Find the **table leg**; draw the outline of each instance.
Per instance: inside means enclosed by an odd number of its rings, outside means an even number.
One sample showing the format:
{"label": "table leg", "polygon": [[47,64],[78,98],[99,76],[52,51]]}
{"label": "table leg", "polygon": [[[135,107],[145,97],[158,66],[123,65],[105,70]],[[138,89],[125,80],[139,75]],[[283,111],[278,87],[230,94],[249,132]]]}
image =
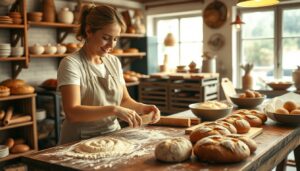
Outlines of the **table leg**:
{"label": "table leg", "polygon": [[287,158],[283,159],[276,167],[276,171],[286,171],[286,168]]}
{"label": "table leg", "polygon": [[297,171],[300,171],[300,144],[294,151],[294,155],[296,164]]}

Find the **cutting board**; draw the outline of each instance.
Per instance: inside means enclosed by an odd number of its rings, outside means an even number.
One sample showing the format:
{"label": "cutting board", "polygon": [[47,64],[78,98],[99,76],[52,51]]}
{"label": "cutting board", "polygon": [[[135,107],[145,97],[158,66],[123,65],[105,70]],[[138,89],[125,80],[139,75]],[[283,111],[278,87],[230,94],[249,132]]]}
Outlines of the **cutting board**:
{"label": "cutting board", "polygon": [[[248,133],[242,134],[239,135],[243,135],[248,137],[253,138],[257,136],[263,132],[263,128],[253,127],[251,127]],[[194,130],[202,126],[202,124],[198,124],[198,125],[193,126],[189,128],[185,129],[185,134],[189,134]]]}

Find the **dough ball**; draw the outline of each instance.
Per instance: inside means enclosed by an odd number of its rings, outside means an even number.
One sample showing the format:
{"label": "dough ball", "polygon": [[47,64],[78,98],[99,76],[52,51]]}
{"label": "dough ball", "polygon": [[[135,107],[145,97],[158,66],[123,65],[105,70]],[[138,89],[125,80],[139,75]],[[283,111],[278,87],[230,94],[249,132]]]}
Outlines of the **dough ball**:
{"label": "dough ball", "polygon": [[289,114],[300,114],[300,109],[296,109],[294,110]]}
{"label": "dough ball", "polygon": [[175,137],[177,138],[168,139],[161,142],[156,146],[155,151],[155,155],[156,159],[161,161],[168,162],[181,162],[186,160],[190,158],[192,151],[192,146],[191,142],[187,139],[182,137]]}
{"label": "dough ball", "polygon": [[295,102],[291,101],[286,101],[283,106],[284,108],[290,112],[296,109],[297,108],[297,104]]}
{"label": "dough ball", "polygon": [[275,113],[280,114],[289,114],[289,111],[284,108],[278,108],[275,112]]}

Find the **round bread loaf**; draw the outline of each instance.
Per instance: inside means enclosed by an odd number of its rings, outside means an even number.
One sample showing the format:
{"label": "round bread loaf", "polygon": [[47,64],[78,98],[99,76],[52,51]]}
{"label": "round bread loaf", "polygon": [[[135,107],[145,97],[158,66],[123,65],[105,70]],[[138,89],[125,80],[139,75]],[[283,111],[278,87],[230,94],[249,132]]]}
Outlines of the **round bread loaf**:
{"label": "round bread loaf", "polygon": [[227,117],[228,118],[223,118],[219,120],[224,121],[232,124],[236,129],[238,134],[241,134],[249,132],[249,131],[251,127],[249,123],[249,122],[244,119],[239,118]]}
{"label": "round bread loaf", "polygon": [[297,104],[295,102],[291,101],[286,101],[283,106],[285,109],[289,111],[289,113],[297,108]]}
{"label": "round bread loaf", "polygon": [[15,145],[14,143],[14,139],[12,138],[8,138],[6,141],[5,145],[10,149]]}
{"label": "round bread loaf", "polygon": [[190,141],[185,138],[181,137],[175,137],[177,138],[168,139],[161,142],[156,146],[155,151],[155,155],[156,159],[161,161],[168,162],[181,162],[186,160],[189,159],[192,153],[192,145]]}
{"label": "round bread loaf", "polygon": [[291,112],[290,114],[300,114],[300,109],[296,109],[292,111]]}
{"label": "round bread loaf", "polygon": [[193,149],[194,153],[200,161],[202,161],[214,163],[230,163],[239,162],[244,160],[248,157],[250,156],[250,150],[248,146],[242,141],[238,139],[234,138],[226,137],[218,135],[214,135],[214,136],[207,137],[200,140],[196,143]]}
{"label": "round bread loaf", "polygon": [[222,121],[216,121],[214,122],[210,122],[203,124],[206,125],[220,125],[224,127],[230,131],[230,132],[234,134],[235,133],[237,133],[237,131],[235,127],[230,123]]}
{"label": "round bread loaf", "polygon": [[123,53],[123,49],[120,49],[116,48],[112,50],[112,53],[115,54],[122,54]]}
{"label": "round bread loaf", "polygon": [[14,148],[11,149],[11,153],[15,154],[20,153],[22,153],[30,150],[30,147],[28,145],[24,144],[18,144],[12,147]]}
{"label": "round bread loaf", "polygon": [[29,85],[21,85],[23,86],[13,87],[11,89],[11,94],[18,95],[25,94],[29,94],[34,93],[35,90],[34,87],[33,87]]}
{"label": "round bread loaf", "polygon": [[136,48],[129,48],[125,50],[124,51],[124,52],[129,53],[138,53],[140,51]]}
{"label": "round bread loaf", "polygon": [[250,151],[251,154],[255,152],[257,148],[257,143],[252,139],[246,136],[241,135],[237,134],[229,134],[231,135],[226,135],[227,137],[236,138],[242,141],[249,147]]}
{"label": "round bread loaf", "polygon": [[198,128],[191,132],[190,136],[190,140],[193,144],[200,140],[200,139],[213,135],[226,135],[230,134],[230,131],[224,127],[219,125],[215,125],[217,126],[202,126]]}
{"label": "round bread loaf", "polygon": [[275,113],[280,114],[289,114],[289,111],[284,108],[279,108],[275,110]]}
{"label": "round bread loaf", "polygon": [[260,118],[264,124],[267,120],[267,118],[268,118],[266,114],[257,110],[250,110],[250,112],[251,114],[256,116]]}
{"label": "round bread loaf", "polygon": [[18,79],[8,79],[4,81],[0,84],[7,87],[9,88],[16,87],[26,84],[25,83],[25,81]]}
{"label": "round bread loaf", "polygon": [[263,123],[262,124],[262,120],[258,117],[253,115],[243,115],[243,119],[247,120],[249,123],[251,127],[261,127]]}

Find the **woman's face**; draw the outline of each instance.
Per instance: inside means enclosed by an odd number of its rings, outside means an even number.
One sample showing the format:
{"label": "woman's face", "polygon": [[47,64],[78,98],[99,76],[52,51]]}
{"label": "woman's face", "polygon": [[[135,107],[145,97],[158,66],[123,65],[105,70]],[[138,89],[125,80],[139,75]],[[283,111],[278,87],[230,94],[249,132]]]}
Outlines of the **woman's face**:
{"label": "woman's face", "polygon": [[116,46],[118,38],[119,38],[121,32],[121,28],[118,24],[114,23],[116,24],[110,24],[103,27],[104,28],[96,31],[97,32],[92,33],[92,32],[88,30],[87,33],[87,40],[89,47],[90,45],[91,50],[95,52],[100,56],[106,55],[109,52]]}

